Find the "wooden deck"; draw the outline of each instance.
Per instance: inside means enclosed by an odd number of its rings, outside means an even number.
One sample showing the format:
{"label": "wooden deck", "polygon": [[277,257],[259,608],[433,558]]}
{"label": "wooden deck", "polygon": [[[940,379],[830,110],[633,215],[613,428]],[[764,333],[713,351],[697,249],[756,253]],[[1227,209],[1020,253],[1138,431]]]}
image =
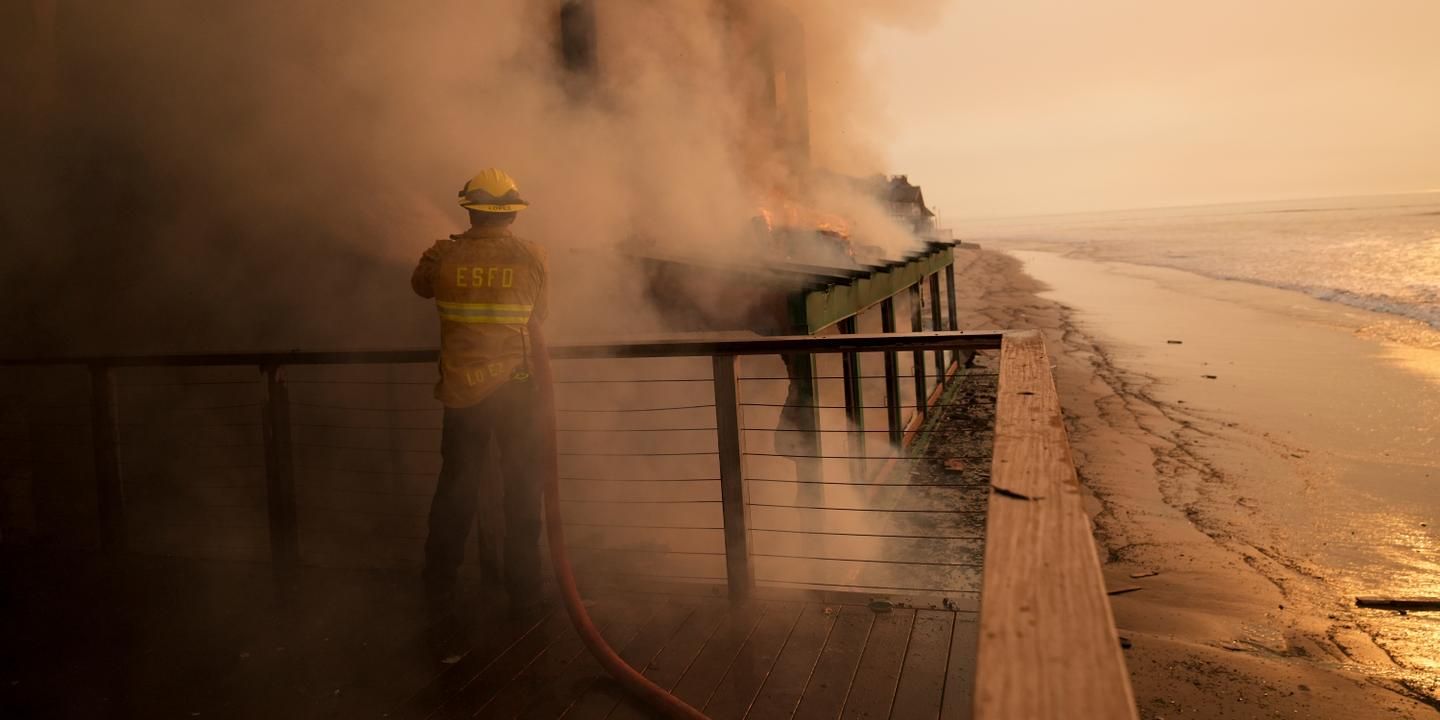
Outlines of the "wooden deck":
{"label": "wooden deck", "polygon": [[[660,685],[716,720],[791,718],[799,720],[882,718],[965,718],[970,716],[976,620],[973,612],[900,606],[873,608],[865,595],[758,592],[758,599],[743,605],[704,595],[636,593],[606,596],[591,609],[598,626],[623,658]],[[403,718],[562,718],[578,720],[651,718],[651,714],[626,696],[585,651],[562,611],[530,626],[490,637],[389,716]]]}
{"label": "wooden deck", "polygon": [[[282,593],[267,565],[134,557],[110,566],[88,555],[0,554],[0,717],[87,718],[463,718],[644,718],[650,715],[632,703],[589,657],[562,611],[523,627],[476,612],[473,644],[461,661],[447,666],[427,642],[419,579],[412,573],[306,568]],[[619,589],[592,587],[592,614],[604,634],[627,661],[715,718],[961,718],[970,716],[976,620],[974,599],[920,601],[893,596],[894,607],[871,609],[866,595],[758,588],[753,602],[732,605],[722,584]],[[475,583],[469,582],[465,602],[478,607]]]}

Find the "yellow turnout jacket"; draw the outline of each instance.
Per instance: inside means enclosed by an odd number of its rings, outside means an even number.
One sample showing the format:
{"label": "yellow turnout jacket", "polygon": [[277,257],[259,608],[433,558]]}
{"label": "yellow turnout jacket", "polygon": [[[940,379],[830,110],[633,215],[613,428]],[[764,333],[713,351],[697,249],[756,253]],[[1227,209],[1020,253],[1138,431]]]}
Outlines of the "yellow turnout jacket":
{"label": "yellow turnout jacket", "polygon": [[441,326],[440,381],[436,387],[436,397],[448,407],[468,407],[479,403],[505,383],[529,378],[529,348],[528,324],[542,322],[546,314],[546,259],[542,248],[512,235],[508,228],[474,228],[436,243],[423,254],[412,276],[412,289],[423,298],[435,298]]}

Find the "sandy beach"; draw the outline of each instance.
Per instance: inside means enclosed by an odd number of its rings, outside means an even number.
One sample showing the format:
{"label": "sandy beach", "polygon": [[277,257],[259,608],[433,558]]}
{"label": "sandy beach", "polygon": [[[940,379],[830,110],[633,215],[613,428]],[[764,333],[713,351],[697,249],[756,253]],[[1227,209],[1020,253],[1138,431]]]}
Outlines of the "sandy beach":
{"label": "sandy beach", "polygon": [[1046,335],[1102,554],[1118,626],[1122,635],[1142,718],[1304,718],[1440,717],[1433,646],[1440,635],[1435,616],[1354,609],[1354,595],[1433,595],[1437,496],[1436,423],[1440,416],[1440,351],[1385,341],[1396,320],[1283,291],[1159,268],[1075,259],[1039,251],[984,252],[961,276],[962,328],[1039,328]]}

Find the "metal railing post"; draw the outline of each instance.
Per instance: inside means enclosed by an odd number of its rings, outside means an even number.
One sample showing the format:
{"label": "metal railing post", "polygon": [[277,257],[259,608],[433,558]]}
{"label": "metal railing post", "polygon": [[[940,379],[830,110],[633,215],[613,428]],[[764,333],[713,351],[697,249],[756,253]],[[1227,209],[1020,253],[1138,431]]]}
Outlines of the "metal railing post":
{"label": "metal railing post", "polygon": [[272,561],[277,570],[292,571],[298,564],[298,532],[294,480],[293,448],[288,389],[284,381],[283,367],[279,365],[267,365],[262,367],[266,380],[266,398],[263,416],[266,459],[267,503]]}
{"label": "metal railing post", "polygon": [[91,404],[95,479],[97,484],[99,539],[102,548],[108,551],[120,551],[126,547],[125,497],[121,473],[118,434],[118,405],[113,369],[103,364],[91,365]]}
{"label": "metal railing post", "polygon": [[[958,306],[955,268],[953,262],[945,267],[948,301],[948,329],[952,331],[959,331],[959,325],[957,311]],[[951,350],[952,361],[958,365],[962,364],[960,357],[961,353],[959,349]]]}
{"label": "metal railing post", "polygon": [[[901,412],[900,389],[898,370],[898,354],[893,350],[884,352],[884,372],[888,435],[891,443],[897,447],[903,443],[904,427]],[[893,298],[886,298],[881,304],[882,333],[896,333],[895,308]]]}
{"label": "metal railing post", "polygon": [[[863,383],[860,356],[855,352],[844,352],[842,356],[842,370],[847,421],[851,431],[847,435],[851,455],[855,456],[852,471],[855,480],[863,479],[866,475],[866,463],[864,459],[866,452]],[[840,321],[838,327],[840,334],[856,335],[858,322],[855,315]]]}
{"label": "metal railing post", "polygon": [[[932,331],[940,331],[942,327],[942,315],[940,281],[939,272],[929,275],[931,327]],[[941,349],[936,349],[933,354],[934,356],[937,386],[944,384],[946,377],[945,351]]]}
{"label": "metal railing post", "polygon": [[[925,354],[923,350],[914,350],[913,355],[913,374],[915,390],[915,405],[917,418],[923,417],[927,409],[927,388],[925,364]],[[918,333],[923,331],[922,300],[922,281],[912,285],[909,289],[911,308],[911,331]]]}
{"label": "metal railing post", "polygon": [[748,506],[743,468],[743,438],[738,377],[738,355],[717,355],[712,358],[723,523],[728,589],[732,601],[744,601],[750,596],[754,583],[754,577],[749,548],[748,525]]}

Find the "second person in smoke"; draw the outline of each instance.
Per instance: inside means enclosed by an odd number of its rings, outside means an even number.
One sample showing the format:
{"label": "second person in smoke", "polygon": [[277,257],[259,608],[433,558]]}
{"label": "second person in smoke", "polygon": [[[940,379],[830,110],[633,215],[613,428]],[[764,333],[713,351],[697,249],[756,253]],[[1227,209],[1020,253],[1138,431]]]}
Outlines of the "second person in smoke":
{"label": "second person in smoke", "polygon": [[433,623],[441,629],[454,624],[457,573],[484,483],[500,481],[502,493],[485,492],[487,497],[504,495],[503,579],[514,616],[532,615],[541,602],[539,542],[542,489],[535,471],[541,443],[537,415],[537,389],[530,375],[531,334],[546,317],[547,271],[544,250],[510,232],[517,213],[527,207],[513,178],[493,167],[473,177],[459,192],[459,204],[470,212],[470,229],[437,242],[423,254],[412,276],[412,289],[423,298],[435,298],[441,329],[440,376],[435,395],[443,402],[442,467],[430,512],[423,577]]}

